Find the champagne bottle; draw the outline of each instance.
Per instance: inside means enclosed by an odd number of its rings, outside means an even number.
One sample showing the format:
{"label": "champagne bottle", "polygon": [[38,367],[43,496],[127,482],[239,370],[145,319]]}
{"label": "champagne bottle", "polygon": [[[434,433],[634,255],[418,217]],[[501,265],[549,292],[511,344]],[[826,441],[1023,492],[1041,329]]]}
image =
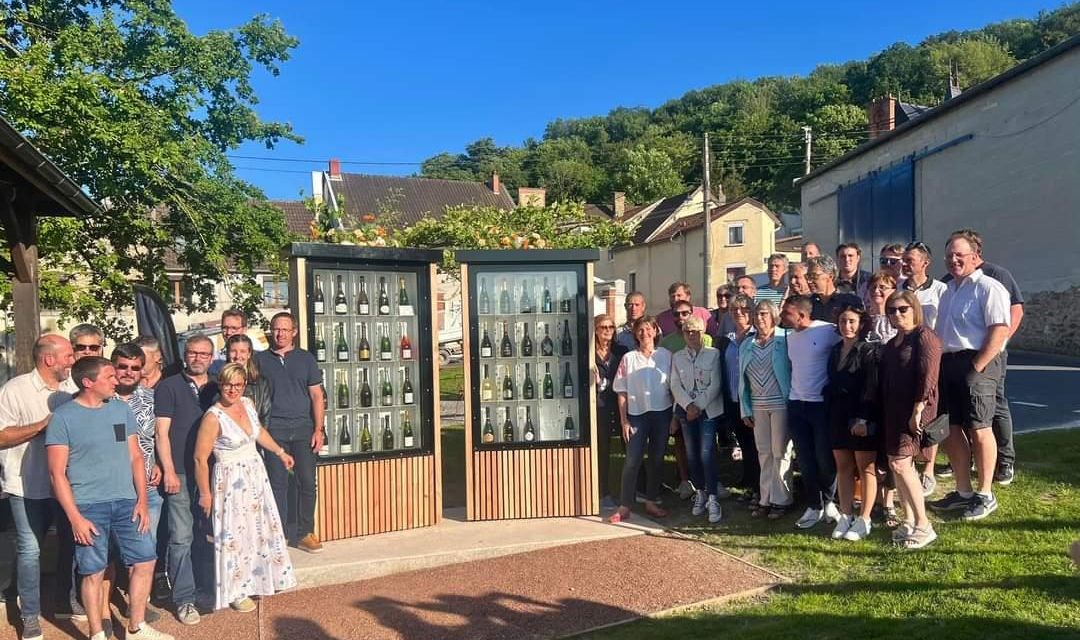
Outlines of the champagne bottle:
{"label": "champagne bottle", "polygon": [[566,362],[564,365],[564,371],[562,380],[563,396],[565,398],[573,398],[574,394],[574,388],[570,370],[570,363]]}
{"label": "champagne bottle", "polygon": [[535,313],[535,309],[533,305],[532,295],[531,297],[529,282],[527,280],[523,280],[521,286],[520,311],[520,313],[527,314]]}
{"label": "champagne bottle", "polygon": [[525,407],[526,415],[526,419],[524,432],[523,436],[525,441],[530,442],[534,441],[536,438],[535,428],[531,419],[531,407]]}
{"label": "champagne bottle", "polygon": [[560,294],[560,300],[559,305],[560,309],[560,313],[571,313],[572,305],[572,300],[564,282]]}
{"label": "champagne bottle", "polygon": [[553,342],[550,336],[549,327],[550,329],[550,323],[545,323],[544,333],[544,337],[541,343],[541,355],[545,357],[553,356],[554,352],[554,347]]}
{"label": "champagne bottle", "polygon": [[316,330],[315,353],[317,362],[325,362],[327,354],[326,349],[326,343],[323,334],[322,325],[316,325]]}
{"label": "champagne bottle", "polygon": [[342,275],[336,275],[336,290],[334,300],[334,313],[338,315],[343,315],[348,313],[348,308],[346,295],[344,290],[343,277]]}
{"label": "champagne bottle", "polygon": [[371,349],[367,334],[367,324],[361,324],[361,336],[358,347],[358,359],[361,361],[371,361]]}
{"label": "champagne bottle", "polygon": [[370,315],[370,303],[367,290],[366,279],[364,276],[359,276],[359,291],[357,297],[357,315]]}
{"label": "champagne bottle", "polygon": [[529,323],[523,323],[523,336],[521,344],[521,357],[533,357],[533,343],[530,334],[529,327]]}
{"label": "champagne bottle", "polygon": [[478,312],[482,315],[486,315],[491,313],[491,302],[486,278],[480,278],[480,292],[478,306]]}
{"label": "champagne bottle", "polygon": [[341,409],[345,409],[349,408],[350,404],[349,386],[347,380],[347,375],[343,370],[337,374],[337,408]]}
{"label": "champagne bottle", "polygon": [[507,315],[511,314],[511,300],[509,292],[507,288],[507,282],[505,278],[502,281],[502,289],[500,295],[499,310],[500,314]]}
{"label": "champagne bottle", "polygon": [[514,427],[511,418],[511,410],[509,406],[504,409],[505,419],[503,426],[502,438],[503,442],[514,442]]}
{"label": "champagne bottle", "polygon": [[399,277],[399,286],[398,299],[399,308],[406,307],[404,308],[411,307],[411,303],[406,286],[406,281],[404,277]]}
{"label": "champagne bottle", "polygon": [[353,445],[352,438],[349,427],[348,415],[342,415],[339,420],[338,449],[339,454],[346,455],[353,453]]}
{"label": "champagne bottle", "polygon": [[550,363],[545,363],[545,374],[543,382],[543,399],[554,399],[554,393],[553,380],[550,369]]}
{"label": "champagne bottle", "polygon": [[322,280],[320,275],[315,275],[314,314],[321,315],[325,313],[325,296],[324,296]]}
{"label": "champagne bottle", "polygon": [[572,340],[569,327],[568,320],[564,318],[563,330],[562,328],[561,351],[562,356],[568,356],[572,355]]}
{"label": "champagne bottle", "polygon": [[391,343],[387,327],[380,327],[380,334],[379,359],[382,361],[390,361],[393,357]]}
{"label": "champagne bottle", "polygon": [[360,398],[360,406],[365,408],[373,406],[373,398],[372,389],[369,380],[368,373],[368,369],[365,368],[361,370],[362,381],[361,379]]}
{"label": "champagne bottle", "polygon": [[542,297],[541,312],[545,314],[549,314],[553,312],[553,302],[548,283],[548,278],[545,277],[543,281],[543,290]]}
{"label": "champagne bottle", "polygon": [[370,427],[370,419],[368,414],[363,414],[362,419],[363,425],[360,437],[360,448],[361,452],[368,452],[372,450],[373,442]]}
{"label": "champagne bottle", "polygon": [[393,405],[394,397],[391,378],[389,372],[383,372],[380,369],[380,373],[384,373],[381,394],[381,402],[382,406],[389,406]]}
{"label": "champagne bottle", "polygon": [[486,326],[486,324],[483,330],[483,335],[480,348],[480,354],[482,358],[490,358],[493,354],[493,344]]}
{"label": "champagne bottle", "polygon": [[485,415],[485,420],[482,432],[482,443],[493,443],[495,440],[495,435],[493,425],[491,421],[491,407],[484,407]]}
{"label": "champagne bottle", "polygon": [[525,377],[522,386],[522,398],[526,400],[533,400],[535,395],[534,384],[530,374],[530,364],[525,362]]}
{"label": "champagne bottle", "polygon": [[503,334],[500,345],[500,357],[507,358],[513,357],[513,344],[508,335],[507,323],[503,322]]}
{"label": "champagne bottle", "polygon": [[408,337],[406,324],[403,322],[400,329],[401,337],[400,336],[399,346],[402,360],[412,360],[412,350],[411,343]]}
{"label": "champagne bottle", "polygon": [[414,434],[413,431],[410,412],[406,411],[402,411],[402,423],[403,447],[407,448],[411,448],[415,446]]}
{"label": "champagne bottle", "polygon": [[414,401],[414,392],[409,369],[405,368],[403,373],[402,392],[402,405],[411,405]]}
{"label": "champagne bottle", "polygon": [[382,450],[386,451],[395,449],[395,440],[391,425],[390,415],[388,415],[383,417],[384,427],[383,425],[382,444]]}
{"label": "champagne bottle", "polygon": [[322,426],[323,432],[329,435],[325,438],[318,452],[318,456],[323,457],[330,455],[330,442],[332,433],[327,431],[327,425],[328,415],[324,413]]}
{"label": "champagne bottle", "polygon": [[482,402],[491,402],[494,398],[494,383],[489,376],[489,367],[485,364],[483,367],[483,374],[481,384],[481,390],[480,394]]}
{"label": "champagne bottle", "polygon": [[345,327],[344,323],[338,323],[337,328],[336,359],[340,362],[345,362],[349,360],[349,350],[345,335]]}
{"label": "champagne bottle", "polygon": [[514,400],[515,392],[513,379],[511,375],[511,367],[507,366],[505,370],[505,374],[503,382],[503,399],[511,401]]}
{"label": "champagne bottle", "polygon": [[378,296],[378,302],[377,313],[384,316],[390,314],[390,300],[387,291],[387,287],[385,277],[380,277],[379,282],[380,290]]}
{"label": "champagne bottle", "polygon": [[564,421],[564,439],[569,440],[575,440],[575,425],[573,417],[568,413]]}

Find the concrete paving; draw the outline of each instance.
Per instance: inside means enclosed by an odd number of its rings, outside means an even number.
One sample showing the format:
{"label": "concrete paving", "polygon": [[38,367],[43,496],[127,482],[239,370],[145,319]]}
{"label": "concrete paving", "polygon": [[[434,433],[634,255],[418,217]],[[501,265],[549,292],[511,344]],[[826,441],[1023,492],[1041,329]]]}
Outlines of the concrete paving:
{"label": "concrete paving", "polygon": [[1080,395],[1076,394],[1080,386],[1080,358],[1010,350],[1006,383],[1006,394],[1009,399],[1016,433],[1039,431],[1057,428],[1080,428]]}

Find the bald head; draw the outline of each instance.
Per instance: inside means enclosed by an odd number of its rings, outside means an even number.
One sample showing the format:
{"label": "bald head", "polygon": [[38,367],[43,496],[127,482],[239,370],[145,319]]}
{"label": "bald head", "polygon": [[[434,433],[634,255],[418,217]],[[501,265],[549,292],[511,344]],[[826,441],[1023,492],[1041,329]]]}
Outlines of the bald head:
{"label": "bald head", "polygon": [[32,352],[36,367],[42,377],[60,382],[69,378],[71,366],[74,362],[74,355],[70,341],[60,335],[48,334],[38,338],[33,347]]}

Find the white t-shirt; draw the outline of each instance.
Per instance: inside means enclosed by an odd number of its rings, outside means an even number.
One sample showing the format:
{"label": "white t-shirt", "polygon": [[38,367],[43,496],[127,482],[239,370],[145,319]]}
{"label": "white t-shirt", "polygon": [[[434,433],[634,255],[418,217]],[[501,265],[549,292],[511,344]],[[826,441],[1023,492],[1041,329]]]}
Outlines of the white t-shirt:
{"label": "white t-shirt", "polygon": [[[0,430],[12,427],[26,426],[42,420],[62,404],[71,400],[71,394],[63,390],[65,385],[61,384],[60,390],[50,390],[36,369],[11,379],[0,388]],[[28,499],[44,499],[52,497],[45,445],[45,432],[25,443],[0,451],[0,465],[2,469],[3,492]]]}
{"label": "white t-shirt", "polygon": [[911,280],[907,280],[901,290],[907,290],[912,291],[920,303],[923,313],[923,325],[931,329],[935,328],[940,304],[940,300],[947,288],[946,284],[942,281],[930,278],[919,288],[912,288],[907,285]]}
{"label": "white t-shirt", "polygon": [[1011,321],[1010,297],[1007,289],[998,281],[984,274],[981,269],[976,269],[971,275],[961,280],[951,279],[941,299],[935,330],[942,340],[944,353],[968,350],[980,350],[985,343],[990,327],[997,325],[1009,326]]}
{"label": "white t-shirt", "polygon": [[787,342],[788,355],[791,362],[791,381],[789,399],[797,401],[818,402],[823,401],[822,390],[828,380],[828,362],[831,348],[841,340],[834,324],[822,321],[813,321],[806,329],[788,331]]}
{"label": "white t-shirt", "polygon": [[669,378],[672,358],[671,352],[659,346],[648,358],[638,350],[630,351],[624,355],[617,370],[612,387],[615,392],[627,394],[627,414],[632,415],[641,415],[648,412],[665,410],[672,406]]}

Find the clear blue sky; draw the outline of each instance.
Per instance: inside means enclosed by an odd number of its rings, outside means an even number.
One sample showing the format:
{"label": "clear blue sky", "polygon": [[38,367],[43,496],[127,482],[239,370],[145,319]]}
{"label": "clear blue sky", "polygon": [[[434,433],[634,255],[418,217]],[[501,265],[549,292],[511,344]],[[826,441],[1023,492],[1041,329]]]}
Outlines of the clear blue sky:
{"label": "clear blue sky", "polygon": [[[250,144],[235,153],[270,158],[320,159],[317,164],[235,159],[234,165],[276,170],[272,172],[241,169],[238,173],[276,199],[296,199],[301,188],[310,193],[310,179],[302,173],[325,167],[325,159],[417,163],[441,151],[459,152],[477,137],[492,136],[499,145],[519,144],[528,137],[540,137],[549,120],[605,114],[617,106],[656,106],[689,90],[740,78],[805,74],[817,65],[865,58],[899,40],[914,43],[940,31],[970,29],[1003,19],[1034,16],[1039,10],[1060,6],[1049,0],[909,0],[899,3],[839,1],[677,2],[546,0],[539,2],[446,1],[426,0],[300,2],[296,0],[175,0],[174,7],[196,33],[235,26],[261,12],[279,18],[300,44],[277,78],[261,71],[255,78],[262,118],[289,121],[306,141],[303,145],[285,143],[272,150]],[[420,167],[345,164],[346,172],[410,174]]]}

